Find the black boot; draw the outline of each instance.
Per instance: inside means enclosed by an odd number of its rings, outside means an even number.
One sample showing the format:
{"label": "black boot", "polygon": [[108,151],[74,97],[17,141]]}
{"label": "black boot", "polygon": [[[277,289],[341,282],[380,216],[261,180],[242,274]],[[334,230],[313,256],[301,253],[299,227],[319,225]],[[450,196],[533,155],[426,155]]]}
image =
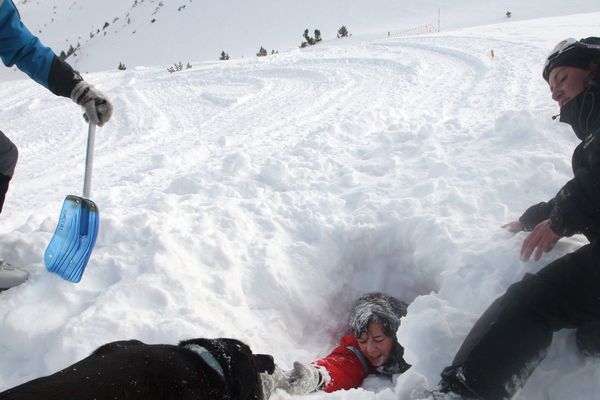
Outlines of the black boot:
{"label": "black boot", "polygon": [[441,374],[442,379],[439,383],[439,392],[451,395],[450,398],[454,397],[466,400],[474,400],[481,399],[466,383],[461,367],[446,367]]}
{"label": "black boot", "polygon": [[582,354],[586,356],[600,357],[600,321],[596,322],[591,322],[584,325],[578,328],[576,334],[576,342],[577,346]]}

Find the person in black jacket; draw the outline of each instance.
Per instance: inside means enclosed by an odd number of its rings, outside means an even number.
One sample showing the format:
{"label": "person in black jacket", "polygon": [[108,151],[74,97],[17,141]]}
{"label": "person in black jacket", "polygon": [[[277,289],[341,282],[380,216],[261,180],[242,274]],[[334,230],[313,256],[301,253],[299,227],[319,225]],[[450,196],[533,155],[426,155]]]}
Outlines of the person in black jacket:
{"label": "person in black jacket", "polygon": [[574,252],[557,259],[535,274],[527,274],[490,305],[468,334],[450,366],[443,370],[439,391],[456,394],[466,399],[509,399],[523,386],[529,376],[545,356],[554,332],[566,328],[577,328],[576,341],[579,348],[585,355],[600,355],[600,81],[600,38],[590,37],[581,40],[569,39],[561,41],[547,59],[543,72],[544,79],[548,82],[553,98],[560,106],[560,121],[570,125],[581,142],[574,151],[572,162],[574,177],[565,184],[551,200],[531,206],[518,220],[504,226],[512,232],[530,231],[521,248],[521,260],[526,261],[533,255],[537,261],[544,252],[550,251],[559,239],[578,233],[585,235],[590,242]]}
{"label": "person in black jacket", "polygon": [[[108,98],[101,92],[88,83],[64,61],[59,59],[51,49],[45,46],[25,27],[15,6],[11,0],[0,0],[0,58],[6,66],[15,65],[32,79],[45,87],[55,95],[70,98],[84,109],[86,118],[93,123],[99,126],[103,125],[110,119],[112,112],[112,106]],[[0,213],[4,205],[5,197],[17,163],[18,155],[17,146],[5,135],[0,130]],[[0,290],[18,285],[27,279],[27,273],[9,266],[0,259]]]}

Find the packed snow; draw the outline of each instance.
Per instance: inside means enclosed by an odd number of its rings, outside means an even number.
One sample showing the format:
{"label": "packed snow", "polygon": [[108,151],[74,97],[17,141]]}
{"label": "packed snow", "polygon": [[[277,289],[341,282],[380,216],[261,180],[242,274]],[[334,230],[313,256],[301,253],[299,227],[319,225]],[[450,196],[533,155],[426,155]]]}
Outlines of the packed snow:
{"label": "packed snow", "polygon": [[[558,111],[540,74],[546,53],[562,38],[600,35],[600,10],[574,15],[555,4],[555,17],[512,21],[414,36],[389,37],[383,33],[327,41],[307,49],[283,51],[270,57],[194,62],[192,68],[170,74],[163,64],[85,74],[85,78],[110,96],[116,109],[112,120],[97,132],[91,197],[100,208],[100,235],[81,283],[72,284],[44,270],[43,253],[53,233],[65,195],[81,195],[87,128],[78,107],[26,79],[0,82],[0,127],[20,148],[20,159],[0,221],[0,257],[29,271],[29,282],[0,294],[0,390],[54,372],[86,356],[105,342],[134,338],[150,343],[173,343],[193,337],[235,337],[249,344],[255,352],[270,353],[283,368],[327,354],[346,330],[349,307],[358,296],[369,291],[383,291],[411,303],[397,335],[413,368],[392,380],[371,376],[359,390],[306,395],[308,399],[415,400],[437,384],[441,370],[449,363],[475,320],[511,283],[586,242],[581,236],[564,239],[538,262],[520,262],[519,251],[525,233],[512,236],[500,226],[517,218],[529,205],[551,198],[571,175],[570,156],[578,140],[567,126],[550,119]],[[573,331],[559,331],[546,357],[517,399],[598,399],[600,360],[582,357],[576,350]],[[292,398],[279,392],[273,399]]]}

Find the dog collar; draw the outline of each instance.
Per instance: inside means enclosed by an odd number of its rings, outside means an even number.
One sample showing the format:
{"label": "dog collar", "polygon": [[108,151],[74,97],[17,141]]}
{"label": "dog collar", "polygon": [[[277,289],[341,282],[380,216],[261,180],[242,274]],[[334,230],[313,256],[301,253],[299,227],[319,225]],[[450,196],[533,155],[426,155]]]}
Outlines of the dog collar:
{"label": "dog collar", "polygon": [[224,378],[224,373],[223,369],[217,360],[211,352],[202,346],[195,344],[190,344],[185,346],[187,348],[192,351],[196,353],[212,368]]}

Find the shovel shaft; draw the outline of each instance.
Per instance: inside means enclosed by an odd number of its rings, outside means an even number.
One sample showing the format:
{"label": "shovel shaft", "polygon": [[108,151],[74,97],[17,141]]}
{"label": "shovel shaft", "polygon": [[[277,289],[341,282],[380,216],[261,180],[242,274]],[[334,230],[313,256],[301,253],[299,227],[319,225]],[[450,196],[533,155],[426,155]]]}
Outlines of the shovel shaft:
{"label": "shovel shaft", "polygon": [[95,137],[96,125],[90,121],[89,124],[88,136],[86,156],[85,175],[84,179],[83,194],[83,198],[90,198],[91,188],[93,160],[94,147],[95,141]]}

